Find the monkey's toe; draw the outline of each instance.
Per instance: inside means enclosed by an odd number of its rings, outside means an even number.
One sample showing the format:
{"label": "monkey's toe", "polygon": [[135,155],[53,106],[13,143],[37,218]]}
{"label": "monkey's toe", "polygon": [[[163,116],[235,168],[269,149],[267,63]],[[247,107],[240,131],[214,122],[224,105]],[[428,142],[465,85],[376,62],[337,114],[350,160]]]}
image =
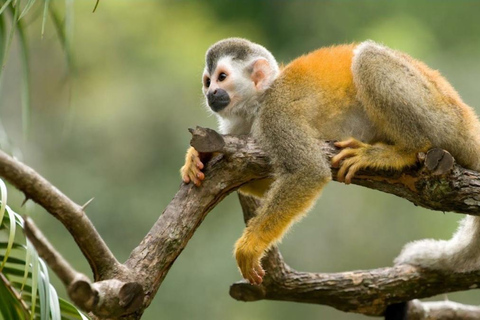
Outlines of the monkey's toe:
{"label": "monkey's toe", "polygon": [[258,255],[252,252],[248,252],[241,249],[237,249],[235,253],[238,267],[244,279],[246,279],[250,284],[255,285],[259,285],[262,283],[265,272],[261,266],[259,259],[260,259]]}

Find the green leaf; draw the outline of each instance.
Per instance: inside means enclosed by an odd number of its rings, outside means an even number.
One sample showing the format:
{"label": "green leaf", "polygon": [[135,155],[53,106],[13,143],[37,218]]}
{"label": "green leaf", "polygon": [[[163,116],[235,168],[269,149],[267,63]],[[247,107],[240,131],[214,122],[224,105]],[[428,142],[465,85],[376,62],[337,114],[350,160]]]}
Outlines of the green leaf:
{"label": "green leaf", "polygon": [[[4,49],[4,48],[6,44],[7,33],[6,32],[6,24],[5,15],[2,15],[0,12],[0,61],[3,61]],[[1,81],[0,83],[1,85]]]}
{"label": "green leaf", "polygon": [[28,279],[30,265],[32,258],[34,249],[33,246],[27,238],[26,241],[27,242],[25,258],[24,273],[22,280],[21,292],[22,291],[23,291]]}
{"label": "green leaf", "polygon": [[50,311],[50,290],[49,282],[48,271],[45,264],[43,260],[39,259],[39,291],[38,289],[40,300],[40,311],[42,320],[48,320]]}
{"label": "green leaf", "polygon": [[49,5],[50,4],[50,0],[44,0],[44,7],[42,20],[41,35],[42,39],[43,39],[47,17]]}
{"label": "green leaf", "polygon": [[54,320],[61,320],[61,313],[59,301],[57,293],[54,287],[50,284],[47,285],[49,286],[50,298],[49,305],[51,306],[50,311],[51,309],[51,319]]}
{"label": "green leaf", "polygon": [[7,0],[4,4],[0,9],[0,16],[3,12],[8,6],[11,2],[13,0]]}
{"label": "green leaf", "polygon": [[28,0],[28,1],[21,13],[18,19],[22,19],[22,17],[26,15],[36,1],[37,0]]}
{"label": "green leaf", "polygon": [[23,135],[25,140],[27,140],[29,136],[30,120],[31,109],[30,96],[30,80],[29,69],[30,71],[29,62],[29,53],[26,39],[25,30],[21,21],[19,21],[17,26],[18,28],[19,42],[21,47],[20,54],[21,61],[22,67],[22,89],[21,93],[22,109],[22,121]]}
{"label": "green leaf", "polygon": [[4,319],[17,319],[21,320],[26,319],[28,313],[24,309],[21,302],[17,299],[17,295],[14,290],[11,286],[9,286],[8,280],[4,275],[0,274],[0,297],[3,297],[0,300],[0,313]]}
{"label": "green leaf", "polygon": [[31,319],[33,320],[33,314],[35,313],[36,301],[38,285],[39,271],[39,263],[38,254],[35,252],[33,256],[32,263],[32,293],[31,314]]}
{"label": "green leaf", "polygon": [[[13,4],[9,6],[12,16],[12,26],[11,28],[4,47],[4,51],[1,70],[0,71],[0,77],[2,76],[6,63],[8,59],[8,53],[9,55],[11,45],[16,28],[16,25],[18,20],[19,10],[18,6],[14,6]],[[20,5],[20,0],[19,1],[18,5],[19,3]]]}
{"label": "green leaf", "polygon": [[94,8],[92,12],[93,14],[95,12],[97,8],[100,1],[101,0],[97,0],[95,4]]}
{"label": "green leaf", "polygon": [[13,212],[7,205],[6,210],[7,214],[8,214],[10,219],[9,234],[8,240],[7,247],[4,254],[4,258],[1,265],[0,266],[0,271],[2,270],[5,265],[5,264],[12,249],[14,241],[16,229],[15,216]]}
{"label": "green leaf", "polygon": [[4,216],[7,200],[7,189],[5,183],[0,178],[0,194],[1,198],[0,209],[0,225],[2,224]]}
{"label": "green leaf", "polygon": [[49,12],[57,34],[59,40],[65,52],[66,59],[67,65],[67,69],[74,72],[75,70],[73,62],[73,54],[70,47],[70,43],[67,39],[66,29],[64,27],[62,20],[51,4],[49,7]]}

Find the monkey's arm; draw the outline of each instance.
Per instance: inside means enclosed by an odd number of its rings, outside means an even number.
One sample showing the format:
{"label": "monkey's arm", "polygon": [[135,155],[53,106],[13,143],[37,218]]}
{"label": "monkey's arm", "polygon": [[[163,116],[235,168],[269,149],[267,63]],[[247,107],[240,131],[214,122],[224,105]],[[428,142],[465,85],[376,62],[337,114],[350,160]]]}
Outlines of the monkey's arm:
{"label": "monkey's arm", "polygon": [[[331,178],[330,166],[324,154],[319,151],[318,142],[304,118],[294,117],[295,109],[302,107],[303,101],[294,102],[287,107],[279,109],[275,98],[265,103],[259,118],[258,126],[254,132],[254,138],[261,137],[259,141],[271,157],[272,164],[275,169],[274,181],[262,200],[262,206],[258,209],[256,217],[250,220],[242,236],[237,242],[235,248],[235,255],[243,277],[253,284],[261,284],[264,273],[260,264],[260,260],[266,249],[281,238],[293,222],[309,210],[325,185]],[[282,90],[277,91],[282,95]]]}

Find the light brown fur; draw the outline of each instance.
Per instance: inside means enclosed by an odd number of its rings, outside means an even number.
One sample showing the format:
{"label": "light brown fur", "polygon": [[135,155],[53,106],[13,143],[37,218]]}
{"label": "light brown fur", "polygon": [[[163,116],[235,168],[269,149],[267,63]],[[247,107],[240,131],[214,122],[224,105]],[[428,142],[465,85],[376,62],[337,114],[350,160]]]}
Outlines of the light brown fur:
{"label": "light brown fur", "polygon": [[[273,181],[245,186],[245,192],[263,196],[263,204],[250,222],[235,246],[235,256],[243,276],[252,283],[260,284],[264,273],[260,264],[261,257],[270,246],[281,238],[290,225],[310,208],[331,176],[330,165],[319,149],[319,139],[338,140],[337,146],[344,148],[332,161],[333,165],[340,167],[338,179],[349,183],[359,169],[366,168],[397,170],[415,164],[417,153],[426,151],[434,146],[449,150],[459,163],[465,167],[480,170],[480,134],[479,123],[472,109],[464,104],[456,92],[440,74],[407,55],[371,42],[365,42],[358,45],[354,44],[323,48],[294,60],[283,69],[279,75],[257,99],[260,106],[253,108],[248,119],[252,135],[271,156],[275,173]],[[235,106],[228,106],[223,113],[226,119],[235,112]],[[237,44],[244,44],[243,39],[233,39],[221,44],[227,46],[231,40]],[[186,164],[186,172],[190,165]]]}

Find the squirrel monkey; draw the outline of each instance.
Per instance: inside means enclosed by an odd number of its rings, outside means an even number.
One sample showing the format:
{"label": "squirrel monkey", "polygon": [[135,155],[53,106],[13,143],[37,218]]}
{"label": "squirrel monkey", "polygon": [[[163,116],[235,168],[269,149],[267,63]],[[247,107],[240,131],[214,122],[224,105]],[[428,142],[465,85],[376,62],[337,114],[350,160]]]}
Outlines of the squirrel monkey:
{"label": "squirrel monkey", "polygon": [[[273,178],[245,185],[239,191],[262,197],[263,203],[235,245],[235,257],[243,277],[253,284],[260,284],[265,273],[260,264],[261,257],[270,246],[281,238],[291,224],[309,210],[331,177],[330,164],[319,147],[319,140],[337,140],[336,145],[343,150],[332,159],[332,165],[339,167],[338,180],[350,183],[356,172],[363,168],[399,170],[416,163],[416,154],[437,147],[448,150],[461,166],[480,171],[480,124],[472,109],[464,103],[449,83],[436,71],[407,55],[371,41],[323,48],[295,59],[281,70],[272,54],[262,46],[241,38],[230,38],[216,43],[208,49],[203,77],[203,91],[208,105],[218,118],[220,132],[224,134],[251,134],[271,157],[274,174]],[[394,263],[419,265],[423,267],[456,271],[480,269],[480,217],[467,216],[452,239],[448,241],[423,240],[407,244]],[[194,182],[198,187],[205,177],[201,171],[203,164],[196,149],[189,148],[181,174],[185,183]]]}

